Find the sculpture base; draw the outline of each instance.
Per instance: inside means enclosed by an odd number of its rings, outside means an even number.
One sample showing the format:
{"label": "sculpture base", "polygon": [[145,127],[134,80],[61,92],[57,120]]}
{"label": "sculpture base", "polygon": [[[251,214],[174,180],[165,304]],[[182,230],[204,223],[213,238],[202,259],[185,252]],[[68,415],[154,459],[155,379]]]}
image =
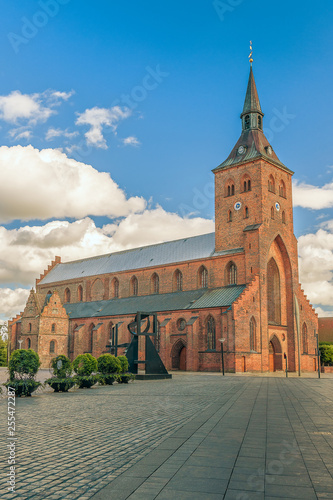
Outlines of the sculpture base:
{"label": "sculpture base", "polygon": [[139,373],[141,374],[137,374],[135,377],[136,380],[154,380],[169,379],[173,378],[171,374],[145,374]]}

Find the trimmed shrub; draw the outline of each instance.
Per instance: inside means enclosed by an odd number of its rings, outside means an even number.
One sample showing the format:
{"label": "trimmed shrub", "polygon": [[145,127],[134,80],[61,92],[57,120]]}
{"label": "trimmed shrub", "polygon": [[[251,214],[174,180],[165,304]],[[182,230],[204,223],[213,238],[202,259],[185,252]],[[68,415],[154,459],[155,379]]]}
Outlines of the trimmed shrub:
{"label": "trimmed shrub", "polygon": [[118,356],[117,358],[121,364],[121,373],[125,373],[128,372],[129,365],[128,360],[126,356]]}
{"label": "trimmed shrub", "polygon": [[42,384],[34,379],[40,365],[41,364],[37,353],[31,349],[19,349],[12,352],[10,357],[8,369],[9,369],[9,379],[3,386],[14,388],[16,396],[29,396]]}
{"label": "trimmed shrub", "polygon": [[59,355],[51,360],[51,369],[53,373],[54,376],[60,378],[64,378],[69,377],[72,373],[73,369],[72,364],[69,358],[64,355]]}
{"label": "trimmed shrub", "polygon": [[134,381],[135,379],[135,375],[130,373],[126,373],[124,374],[120,374],[118,378],[118,383],[129,383],[129,381]]}
{"label": "trimmed shrub", "polygon": [[120,373],[122,368],[121,362],[118,358],[108,353],[107,354],[103,354],[99,357],[97,361],[98,367],[98,372],[104,374],[111,374]]}
{"label": "trimmed shrub", "polygon": [[64,355],[59,355],[51,360],[51,369],[53,373],[53,377],[44,381],[56,392],[66,392],[75,385],[75,380],[70,376],[73,370],[71,362],[69,358]]}
{"label": "trimmed shrub", "polygon": [[76,384],[81,388],[89,388],[96,384],[98,380],[98,376],[91,374],[97,371],[97,360],[90,353],[86,353],[77,356],[73,362],[73,367],[76,374],[78,374],[74,378]]}
{"label": "trimmed shrub", "polygon": [[97,361],[95,357],[88,353],[84,354],[82,354],[77,356],[73,362],[73,367],[76,374],[80,376],[90,376],[92,373],[97,371]]}
{"label": "trimmed shrub", "polygon": [[40,362],[39,357],[37,353],[31,349],[19,349],[12,352],[10,357],[9,364],[9,370],[10,380],[28,378],[33,378],[37,372],[41,363]]}

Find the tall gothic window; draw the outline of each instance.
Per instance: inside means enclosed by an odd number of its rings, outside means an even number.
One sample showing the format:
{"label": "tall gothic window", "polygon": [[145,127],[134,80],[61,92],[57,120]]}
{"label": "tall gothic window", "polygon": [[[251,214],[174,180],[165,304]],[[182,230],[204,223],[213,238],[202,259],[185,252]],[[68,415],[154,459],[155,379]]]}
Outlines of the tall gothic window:
{"label": "tall gothic window", "polygon": [[271,219],[274,219],[275,217],[274,207],[272,205],[271,210]]}
{"label": "tall gothic window", "polygon": [[274,258],[271,258],[267,266],[267,288],[268,310],[268,322],[271,324],[281,324],[281,303],[280,280],[280,276],[278,268]]}
{"label": "tall gothic window", "polygon": [[156,294],[160,293],[159,292],[159,277],[155,272],[152,276],[151,281],[151,293]]}
{"label": "tall gothic window", "polygon": [[79,285],[77,293],[78,297],[78,301],[80,302],[83,301],[83,289],[81,285]]}
{"label": "tall gothic window", "polygon": [[54,333],[55,333],[56,329],[56,325],[54,322],[51,327],[51,332]]}
{"label": "tall gothic window", "polygon": [[244,218],[249,218],[249,211],[248,207],[245,207],[244,214]]}
{"label": "tall gothic window", "polygon": [[95,327],[94,323],[91,323],[88,330],[87,343],[87,348],[86,352],[91,353],[92,353],[93,345],[93,331]]}
{"label": "tall gothic window", "polygon": [[227,220],[228,222],[232,222],[232,213],[230,209],[228,212],[228,216]]}
{"label": "tall gothic window", "polygon": [[70,289],[68,288],[66,288],[65,293],[65,301],[66,303],[70,303],[71,297]]}
{"label": "tall gothic window", "polygon": [[285,212],[284,210],[282,213],[282,223],[285,224],[286,223],[286,219]]}
{"label": "tall gothic window", "polygon": [[51,340],[53,341],[50,341],[49,351],[51,355],[52,354],[55,353],[55,341]]}
{"label": "tall gothic window", "polygon": [[119,282],[117,278],[115,278],[112,280],[111,289],[112,297],[115,298],[119,298]]}
{"label": "tall gothic window", "polygon": [[131,295],[133,296],[137,296],[138,294],[138,278],[137,280],[136,276],[133,276],[131,280]]}
{"label": "tall gothic window", "polygon": [[280,196],[285,198],[286,196],[286,189],[285,184],[283,180],[280,181],[279,190],[279,194]]}
{"label": "tall gothic window", "polygon": [[201,266],[199,270],[199,287],[202,288],[207,288],[208,286],[208,272],[205,266]]}
{"label": "tall gothic window", "polygon": [[174,274],[174,279],[173,277],[174,284],[173,289],[176,291],[182,291],[183,289],[183,276],[180,270],[177,269]]}
{"label": "tall gothic window", "polygon": [[215,326],[215,322],[214,317],[210,316],[207,321],[206,327],[207,339],[207,350],[215,350],[216,348],[216,343]]}
{"label": "tall gothic window", "polygon": [[30,349],[31,347],[31,339],[29,338],[28,337],[26,342],[27,346],[27,349]]}
{"label": "tall gothic window", "polygon": [[274,177],[271,175],[270,174],[268,181],[268,191],[275,193],[275,184]]}
{"label": "tall gothic window", "polygon": [[256,330],[256,323],[254,317],[252,317],[250,321],[250,350],[253,351],[257,351],[257,347]]}
{"label": "tall gothic window", "polygon": [[262,118],[259,114],[258,116],[258,128],[261,129],[262,129]]}
{"label": "tall gothic window", "polygon": [[308,338],[307,327],[306,323],[304,323],[302,329],[302,345],[303,353],[306,354],[308,353]]}
{"label": "tall gothic window", "polygon": [[245,130],[246,130],[250,128],[250,116],[248,115],[246,115],[244,120]]}
{"label": "tall gothic window", "polygon": [[226,269],[227,279],[227,281],[228,285],[232,285],[237,284],[237,269],[236,265],[232,262],[229,262]]}

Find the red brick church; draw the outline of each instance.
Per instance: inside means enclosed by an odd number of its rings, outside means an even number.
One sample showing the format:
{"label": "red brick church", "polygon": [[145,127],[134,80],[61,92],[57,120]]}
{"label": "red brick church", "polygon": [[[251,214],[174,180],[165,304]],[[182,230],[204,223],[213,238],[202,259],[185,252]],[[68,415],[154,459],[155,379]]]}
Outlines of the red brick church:
{"label": "red brick church", "polygon": [[318,318],[299,285],[297,243],[293,230],[292,189],[292,171],[281,162],[263,133],[263,117],[251,65],[244,106],[241,116],[242,130],[240,137],[226,160],[213,170],[215,177],[215,233],[207,234],[65,263],[58,256],[36,283],[36,291],[32,289],[23,313],[11,321],[11,349],[30,347],[39,353],[43,367],[48,367],[52,357],[62,353],[73,359],[80,353],[90,352],[96,357],[107,351],[112,325],[119,324],[119,342],[131,341],[127,327],[137,311],[157,312],[158,318],[158,334],[155,345],[167,369],[198,371],[221,371],[221,344],[219,339],[224,339],[223,345],[226,370],[230,372],[265,372],[285,369],[284,353],[287,357],[289,371],[314,371],[316,367],[315,353]]}

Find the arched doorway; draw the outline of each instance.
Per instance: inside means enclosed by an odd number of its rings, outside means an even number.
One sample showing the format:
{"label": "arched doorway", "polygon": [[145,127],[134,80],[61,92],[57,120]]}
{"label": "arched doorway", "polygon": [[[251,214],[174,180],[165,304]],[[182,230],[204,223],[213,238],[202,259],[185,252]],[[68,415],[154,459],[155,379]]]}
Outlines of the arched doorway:
{"label": "arched doorway", "polygon": [[184,371],[186,371],[186,348],[187,347],[183,346],[180,352],[179,357],[179,370]]}
{"label": "arched doorway", "polygon": [[181,370],[185,371],[186,369],[186,345],[183,339],[178,339],[180,340],[176,341],[172,348],[171,352],[172,362],[172,369]]}
{"label": "arched doorway", "polygon": [[272,372],[279,370],[282,370],[282,350],[280,342],[278,338],[274,335],[269,343],[269,371]]}

